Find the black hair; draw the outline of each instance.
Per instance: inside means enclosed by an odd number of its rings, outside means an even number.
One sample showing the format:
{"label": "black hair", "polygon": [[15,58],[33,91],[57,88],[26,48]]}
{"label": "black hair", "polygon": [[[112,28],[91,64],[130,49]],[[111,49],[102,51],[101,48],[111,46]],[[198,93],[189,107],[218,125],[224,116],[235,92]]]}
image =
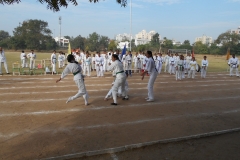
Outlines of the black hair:
{"label": "black hair", "polygon": [[147,54],[151,56],[149,57],[154,57],[152,55],[152,51],[147,51]]}
{"label": "black hair", "polygon": [[119,59],[118,55],[116,54],[111,55],[117,60],[119,60],[121,62]]}
{"label": "black hair", "polygon": [[67,61],[70,63],[74,63],[78,64],[77,60],[76,62],[74,56],[71,54],[70,53],[67,57]]}

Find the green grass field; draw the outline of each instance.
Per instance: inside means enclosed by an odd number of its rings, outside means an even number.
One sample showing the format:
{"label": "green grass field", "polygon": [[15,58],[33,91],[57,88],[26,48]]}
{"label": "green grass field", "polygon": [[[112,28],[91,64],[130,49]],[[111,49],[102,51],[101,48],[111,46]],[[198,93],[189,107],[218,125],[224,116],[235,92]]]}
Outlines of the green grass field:
{"label": "green grass field", "polygon": [[[209,62],[209,66],[208,71],[211,72],[220,72],[227,71],[228,65],[227,66],[226,56],[225,56],[207,55],[207,58]],[[18,62],[20,63],[20,52],[10,52],[6,51],[5,54],[7,59],[8,67],[9,71],[12,72],[12,64]],[[46,59],[50,59],[52,53],[50,52],[48,53],[36,53],[37,57],[36,62],[36,66],[39,62],[39,60]],[[198,64],[201,64],[201,60],[202,60],[204,55],[195,55],[197,60]],[[63,69],[58,69],[58,67],[56,67],[58,72],[61,72],[62,70]],[[5,71],[3,68],[3,73],[5,73]],[[27,51],[26,54],[28,54]],[[134,52],[133,54],[135,54]]]}

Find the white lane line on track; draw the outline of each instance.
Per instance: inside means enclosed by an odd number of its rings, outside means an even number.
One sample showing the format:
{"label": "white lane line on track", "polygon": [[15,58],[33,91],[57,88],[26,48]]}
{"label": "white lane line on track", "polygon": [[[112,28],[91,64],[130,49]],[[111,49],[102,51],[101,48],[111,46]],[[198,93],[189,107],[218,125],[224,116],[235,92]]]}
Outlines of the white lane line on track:
{"label": "white lane line on track", "polygon": [[[24,87],[3,87],[1,88],[0,86],[0,90],[17,89],[27,88],[29,89],[34,88],[32,89],[39,88],[61,88],[68,87],[77,86],[75,85],[65,85],[59,84],[59,85],[43,86],[34,86],[28,87],[30,86]],[[230,81],[222,80],[217,80],[215,81],[193,81],[195,82],[191,81],[184,81],[186,82],[182,81],[177,84],[184,83],[199,83],[216,82],[235,82],[239,80],[228,80]],[[111,84],[86,84],[87,88],[89,86],[111,86]],[[159,84],[167,84],[171,85],[172,83],[166,82],[155,82],[156,85],[156,83]],[[146,85],[149,83],[131,83],[129,84],[142,85]],[[177,83],[173,83],[174,84],[178,83],[176,82]],[[239,84],[238,82],[237,84]],[[224,85],[223,83],[222,85]],[[229,85],[228,83],[227,85]],[[210,84],[209,86],[211,86]],[[239,81],[240,83],[240,80]]]}
{"label": "white lane line on track", "polygon": [[[28,94],[26,95],[37,94],[56,94],[56,92],[59,93],[75,93],[78,91],[74,90],[69,90],[67,91],[58,91],[42,92],[19,92],[17,93],[15,92],[1,93],[0,96],[9,95],[24,95]],[[228,89],[211,89],[210,91],[212,92],[221,91],[238,90],[240,89],[240,88],[232,88]],[[178,93],[187,93],[185,92],[189,93],[202,92],[209,92],[209,89],[208,90],[204,90],[196,91],[197,90],[191,91],[178,91]],[[94,92],[105,91],[109,91],[109,89],[103,89],[93,90],[91,89],[86,91],[88,91],[88,93]],[[159,94],[163,95],[176,93],[176,91],[164,91]],[[145,95],[144,93],[142,94],[131,93],[131,97],[133,95]],[[137,88],[138,91],[139,90],[146,90],[146,88]],[[104,97],[104,95],[102,96],[91,96],[91,98],[94,97],[94,98],[99,97]],[[135,90],[136,88],[129,88],[129,90]],[[158,89],[162,87],[156,87],[153,89]],[[27,99],[26,102],[28,101]]]}
{"label": "white lane line on track", "polygon": [[[45,92],[18,92],[19,93],[15,92],[9,92],[5,93],[2,91],[0,95],[1,96],[7,95],[22,94],[37,94],[52,93],[56,93],[60,92],[61,93],[75,93],[78,91],[76,90],[71,90],[69,91],[61,91]],[[186,88],[199,87],[203,87],[220,86],[225,86],[230,84],[213,84],[209,85],[205,84],[207,85],[191,85],[185,86],[183,87]],[[180,88],[184,86],[163,86],[164,87],[154,87],[154,89],[171,88]],[[111,86],[109,84],[109,88],[107,89],[91,90],[93,89],[86,90],[90,92],[101,91],[109,91]],[[129,90],[137,90],[148,89],[144,87],[145,88],[129,88]],[[231,85],[236,85],[240,83],[238,83],[231,83]],[[64,87],[69,87],[70,85],[66,86]],[[75,87],[77,86],[73,85],[71,86],[75,86]],[[105,95],[101,96],[104,97],[104,96]],[[12,89],[14,89],[13,87]],[[1,104],[1,100],[0,102]]]}
{"label": "white lane line on track", "polygon": [[48,133],[50,132],[54,134],[60,132],[69,132],[72,130],[85,130],[102,128],[109,127],[118,127],[131,125],[135,125],[144,123],[148,123],[161,121],[166,120],[172,120],[180,118],[188,118],[205,117],[217,115],[220,116],[226,114],[236,113],[240,112],[240,109],[236,110],[229,110],[218,112],[220,111],[214,112],[206,112],[194,114],[190,114],[180,115],[170,116],[158,118],[146,119],[142,119],[134,121],[123,122],[114,124],[112,123],[100,124],[96,125],[84,126],[66,127],[55,128],[47,129],[36,129],[32,130],[26,129],[19,133],[16,132],[7,134],[0,133],[0,138],[3,139],[7,139],[20,135],[28,133],[28,134],[43,133]]}
{"label": "white lane line on track", "polygon": [[[157,102],[147,103],[136,104],[122,105],[118,105],[117,107],[113,106],[97,106],[99,107],[94,106],[90,108],[82,108],[74,109],[56,110],[58,111],[54,110],[32,112],[16,113],[4,114],[0,114],[0,118],[4,117],[21,116],[25,116],[36,115],[34,116],[41,115],[58,114],[75,112],[79,112],[95,110],[110,109],[129,108],[149,106],[158,105],[168,104],[187,103],[192,103],[204,101],[220,100],[233,99],[239,99],[240,97],[240,96],[236,96],[234,97],[227,97],[209,98],[196,99],[185,101],[181,100],[175,101]],[[58,100],[57,98],[56,100]],[[66,100],[65,98],[64,100]],[[39,101],[41,101],[40,99]]]}

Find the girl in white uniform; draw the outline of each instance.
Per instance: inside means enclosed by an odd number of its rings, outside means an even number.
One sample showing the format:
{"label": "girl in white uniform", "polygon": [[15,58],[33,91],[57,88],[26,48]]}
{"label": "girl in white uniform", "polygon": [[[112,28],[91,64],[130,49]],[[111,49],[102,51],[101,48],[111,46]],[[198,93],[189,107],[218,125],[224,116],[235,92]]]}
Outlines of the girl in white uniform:
{"label": "girl in white uniform", "polygon": [[175,74],[175,65],[176,61],[174,57],[173,58],[173,54],[171,54],[171,57],[169,59],[169,73],[171,74]]}
{"label": "girl in white uniform", "polygon": [[207,56],[204,56],[204,60],[203,58],[202,63],[201,67],[202,65],[201,72],[201,78],[205,78],[206,76],[207,69],[209,64],[207,58]]}
{"label": "girl in white uniform", "polygon": [[192,61],[190,61],[189,65],[189,69],[188,78],[191,78],[191,76],[193,80],[195,77],[195,73],[198,66],[197,67],[197,62],[195,61],[195,57],[192,57]]}
{"label": "girl in white uniform", "polygon": [[157,61],[156,68],[159,74],[161,73],[163,60],[162,58],[162,54],[160,52],[157,57]]}
{"label": "girl in white uniform", "polygon": [[121,87],[122,91],[122,96],[124,100],[126,95],[125,91],[126,75],[124,72],[123,65],[120,61],[118,57],[119,56],[115,54],[113,55],[112,56],[112,63],[108,68],[108,70],[111,70],[114,74],[115,72],[116,76],[112,89],[113,103],[110,104],[113,105],[117,105],[117,98],[118,88]]}
{"label": "girl in white uniform", "polygon": [[58,83],[60,81],[70,73],[72,73],[74,76],[74,80],[76,84],[78,87],[78,92],[75,96],[69,97],[67,101],[65,102],[67,103],[80,97],[80,96],[84,96],[83,97],[85,101],[85,105],[88,105],[88,99],[89,97],[87,92],[86,89],[84,82],[84,78],[82,74],[81,75],[82,69],[78,62],[76,62],[73,55],[71,53],[67,58],[68,62],[69,62],[65,69],[64,69],[60,78],[55,82]]}
{"label": "girl in white uniform", "polygon": [[2,75],[2,63],[4,63],[5,71],[6,69],[7,74],[9,74],[8,70],[7,63],[6,59],[5,54],[2,48],[0,46],[0,75]]}
{"label": "girl in white uniform", "polygon": [[21,62],[22,69],[23,68],[28,66],[26,66],[26,62],[27,58],[26,55],[24,51],[23,50],[20,56]]}
{"label": "girl in white uniform", "polygon": [[95,59],[96,67],[97,77],[103,77],[103,72],[104,58],[102,57],[101,56],[99,52],[98,55]]}
{"label": "girl in white uniform", "polygon": [[29,68],[32,69],[36,68],[35,67],[35,63],[36,55],[34,52],[34,50],[31,50],[31,54],[30,52],[27,56],[30,60]]}
{"label": "girl in white uniform", "polygon": [[154,97],[153,90],[154,83],[157,77],[157,72],[155,64],[152,56],[152,52],[151,51],[147,51],[147,54],[146,55],[148,59],[145,70],[142,74],[141,72],[142,80],[143,80],[146,73],[147,75],[147,72],[150,76],[148,83],[148,97],[145,99],[149,102],[153,102],[154,101]]}
{"label": "girl in white uniform", "polygon": [[94,56],[90,59],[92,59],[92,64],[91,62],[92,66],[92,70],[94,71],[96,67],[95,64],[96,66],[95,61],[95,57],[96,59],[95,54],[92,55]]}

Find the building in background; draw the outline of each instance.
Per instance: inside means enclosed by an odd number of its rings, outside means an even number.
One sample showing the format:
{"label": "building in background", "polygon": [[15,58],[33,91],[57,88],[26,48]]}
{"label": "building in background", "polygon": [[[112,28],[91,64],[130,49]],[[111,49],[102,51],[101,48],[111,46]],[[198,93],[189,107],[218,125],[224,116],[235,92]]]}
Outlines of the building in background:
{"label": "building in background", "polygon": [[131,38],[130,34],[125,33],[123,34],[118,34],[115,39],[117,42],[130,41],[130,37]]}
{"label": "building in background", "polygon": [[213,43],[213,41],[212,37],[211,37],[204,35],[201,37],[197,37],[195,38],[195,42],[202,42],[202,44],[204,44],[209,45]]}
{"label": "building in background", "polygon": [[126,46],[127,50],[128,49],[130,44],[130,42],[126,41],[124,42],[118,42],[117,48],[119,49],[123,49],[126,44]]}
{"label": "building in background", "polygon": [[[62,47],[68,47],[69,41],[70,40],[63,37],[60,38],[61,46]],[[54,38],[56,43],[59,44],[59,37],[56,37]]]}
{"label": "building in background", "polygon": [[172,41],[173,45],[178,46],[182,45],[183,44],[179,41],[174,40],[176,39],[172,39]]}
{"label": "building in background", "polygon": [[154,34],[156,34],[156,32],[154,31],[150,31],[149,34],[146,30],[142,30],[142,31],[137,34],[136,33],[135,40],[135,44],[136,46],[141,45],[142,45],[146,44],[150,42]]}
{"label": "building in background", "polygon": [[235,33],[239,35],[240,35],[240,26],[236,29],[231,29],[230,31],[231,33]]}

